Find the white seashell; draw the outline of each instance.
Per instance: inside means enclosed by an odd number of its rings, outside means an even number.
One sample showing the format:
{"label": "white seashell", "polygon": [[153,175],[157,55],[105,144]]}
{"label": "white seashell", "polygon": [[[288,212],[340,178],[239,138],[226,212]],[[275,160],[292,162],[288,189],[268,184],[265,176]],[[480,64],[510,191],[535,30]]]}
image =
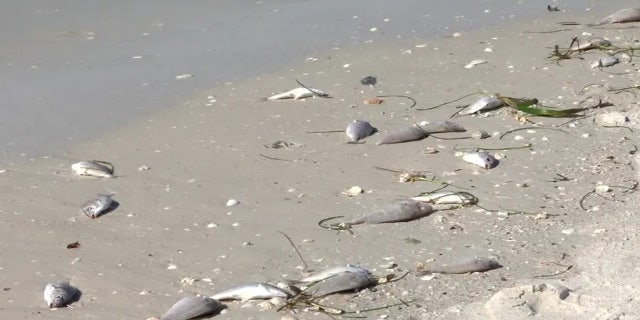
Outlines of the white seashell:
{"label": "white seashell", "polygon": [[460,112],[459,114],[462,115],[472,114],[482,110],[486,110],[495,108],[503,106],[503,102],[495,96],[491,95],[492,96],[483,96]]}
{"label": "white seashell", "polygon": [[226,203],[225,205],[228,207],[235,206],[239,204],[239,201],[235,199],[229,199]]}
{"label": "white seashell", "polygon": [[354,197],[359,195],[363,193],[364,191],[361,187],[357,186],[352,186],[351,188],[342,192],[343,195],[350,197]]}
{"label": "white seashell", "polygon": [[492,155],[487,152],[481,151],[476,152],[470,152],[463,155],[463,160],[469,163],[476,165],[485,169],[489,169],[493,168],[498,164],[498,160]]}
{"label": "white seashell", "polygon": [[104,177],[113,178],[113,164],[104,161],[94,160],[90,161],[82,161],[72,164],[71,168],[74,173],[78,175],[82,175],[106,178]]}
{"label": "white seashell", "polygon": [[469,69],[475,67],[476,65],[488,63],[486,60],[475,59],[477,60],[473,60],[463,67]]}
{"label": "white seashell", "polygon": [[107,210],[112,206],[113,202],[110,195],[98,195],[97,197],[86,202],[81,205],[81,209],[86,215],[92,219],[96,218],[106,210]]}

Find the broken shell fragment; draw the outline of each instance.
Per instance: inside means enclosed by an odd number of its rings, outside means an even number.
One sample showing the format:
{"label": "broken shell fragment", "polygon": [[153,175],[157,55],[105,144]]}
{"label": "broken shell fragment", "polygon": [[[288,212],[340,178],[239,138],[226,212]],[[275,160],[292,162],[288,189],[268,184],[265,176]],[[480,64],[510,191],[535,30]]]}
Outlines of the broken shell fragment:
{"label": "broken shell fragment", "polygon": [[377,98],[371,98],[365,99],[363,100],[363,104],[371,105],[375,105],[382,104],[384,100],[380,98],[376,97]]}
{"label": "broken shell fragment", "polygon": [[487,152],[483,151],[479,151],[475,152],[468,152],[463,155],[463,160],[467,162],[486,169],[491,169],[495,167],[499,162],[494,156]]}
{"label": "broken shell fragment", "polygon": [[482,130],[478,130],[478,131],[473,132],[471,136],[474,139],[485,139],[490,137],[490,134],[486,131]]}
{"label": "broken shell fragment", "polygon": [[113,178],[114,168],[112,164],[106,161],[94,160],[90,161],[82,161],[72,164],[71,167],[72,170],[75,174],[83,176],[91,176],[105,178]]}
{"label": "broken shell fragment", "polygon": [[87,201],[81,205],[81,209],[86,215],[92,219],[99,217],[102,213],[112,207],[113,201],[110,195],[99,195],[95,198]]}

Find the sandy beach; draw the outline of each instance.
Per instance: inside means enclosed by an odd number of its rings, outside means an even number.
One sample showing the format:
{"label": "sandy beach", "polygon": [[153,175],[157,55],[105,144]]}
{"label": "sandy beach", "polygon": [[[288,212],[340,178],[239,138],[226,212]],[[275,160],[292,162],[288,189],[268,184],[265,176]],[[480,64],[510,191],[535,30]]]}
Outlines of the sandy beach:
{"label": "sandy beach", "polygon": [[[45,156],[7,161],[2,168],[0,268],[3,289],[0,310],[10,319],[143,319],[161,315],[182,296],[209,295],[246,282],[276,282],[300,278],[335,265],[356,264],[381,277],[393,274],[395,281],[355,292],[331,295],[318,302],[367,319],[568,319],[640,319],[639,307],[637,194],[638,64],[621,50],[638,44],[637,23],[590,27],[585,25],[632,4],[620,0],[603,11],[562,11],[472,31],[448,30],[447,35],[433,39],[409,38],[375,41],[375,34],[385,32],[384,23],[369,31],[373,40],[362,37],[352,43],[322,48],[285,66],[209,87],[198,81],[188,97],[161,111],[143,112],[139,119],[65,150]],[[466,128],[466,132],[438,134],[419,141],[388,145],[375,145],[387,133],[424,121],[444,121],[482,95],[478,94],[439,106],[476,92],[538,99],[541,105],[560,109],[587,108],[574,118],[530,117],[509,107],[449,119]],[[343,215],[346,222],[396,201],[441,188],[468,192],[480,199],[478,205],[437,211],[419,220],[399,223],[353,226],[351,232],[321,229],[317,223],[324,218]],[[224,303],[228,308],[212,319],[329,319],[324,313],[308,310],[262,310],[257,301]],[[599,50],[584,51],[562,60],[549,59],[555,45],[567,49],[574,38],[603,37],[619,48],[620,63],[608,68],[592,68],[592,62],[605,54]],[[416,276],[416,267],[442,264],[473,256],[497,258],[503,268],[477,273]],[[70,308],[49,309],[41,296],[46,283],[66,280],[83,293]],[[114,163],[116,179],[75,176],[70,169],[72,163],[95,159]],[[78,206],[98,194],[112,194],[118,207],[94,220],[85,216]],[[298,87],[297,81],[328,93],[330,98],[270,101],[263,98]],[[359,144],[349,144],[344,132],[308,133],[342,130],[355,119],[367,120],[379,131]],[[497,167],[487,170],[462,161],[461,152],[484,148],[500,159]],[[432,181],[398,182],[399,171],[430,172]],[[365,191],[351,198],[342,192],[356,185]],[[201,75],[173,81],[187,88]],[[364,76],[378,77],[375,87],[359,83]],[[483,140],[467,138],[480,129],[491,135]],[[384,95],[382,104],[364,104],[362,100]],[[305,261],[301,260],[282,233],[290,237]],[[78,241],[79,247],[67,250],[68,244]],[[475,59],[483,62],[465,69]],[[230,198],[239,204],[227,207]],[[572,21],[583,25],[560,25]]]}

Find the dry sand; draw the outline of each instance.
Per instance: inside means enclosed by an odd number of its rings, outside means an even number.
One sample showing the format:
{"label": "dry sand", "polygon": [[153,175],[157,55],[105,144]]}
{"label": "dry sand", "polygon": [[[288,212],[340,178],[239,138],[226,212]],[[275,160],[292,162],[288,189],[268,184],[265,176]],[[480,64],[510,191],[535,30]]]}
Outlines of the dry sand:
{"label": "dry sand", "polygon": [[[589,33],[622,44],[638,37],[637,29],[596,28],[557,25],[557,21],[594,21],[603,15],[557,15],[496,30],[485,30],[431,41],[405,40],[382,46],[371,43],[328,51],[274,73],[204,91],[178,106],[68,151],[64,155],[37,159],[3,168],[0,277],[3,285],[1,311],[7,319],[141,319],[161,314],[183,296],[197,294],[210,295],[229,286],[252,281],[277,281],[302,277],[301,262],[280,231],[291,237],[312,270],[343,264],[358,264],[378,275],[412,272],[419,263],[441,263],[467,256],[496,256],[505,267],[484,273],[436,276],[429,280],[410,274],[400,280],[356,293],[330,296],[322,303],[352,311],[406,302],[407,304],[361,314],[369,319],[529,319],[533,314],[542,319],[638,319],[639,294],[636,211],[638,207],[637,194],[616,186],[632,186],[636,178],[637,90],[615,94],[598,87],[586,93],[579,91],[589,83],[618,88],[637,85],[638,66],[632,61],[601,70],[588,67],[598,53],[584,53],[585,60],[571,59],[556,64],[545,59],[554,45],[568,46],[572,37]],[[380,146],[374,144],[383,133],[418,122],[444,120],[456,111],[454,104],[427,111],[416,111],[481,90],[517,97],[536,97],[545,105],[566,108],[597,103],[600,98],[612,106],[588,110],[584,119],[528,118],[538,124],[562,130],[535,128],[511,133],[500,139],[500,134],[529,126],[505,108],[479,116],[455,118],[468,132],[438,136],[459,138],[479,129],[496,134],[486,140],[442,140],[431,137],[419,142]],[[353,235],[324,230],[315,224],[321,219],[337,215],[356,217],[396,200],[440,187],[428,182],[400,184],[392,172],[377,170],[375,166],[399,170],[423,170],[475,194],[483,207],[500,211],[489,213],[474,207],[437,212],[416,222],[354,226]],[[82,298],[69,309],[49,310],[42,299],[42,287],[53,280],[67,280],[82,291]],[[454,148],[507,148],[533,144],[530,149],[492,151],[502,157],[499,166],[490,170],[478,169],[456,157]],[[103,179],[72,176],[68,166],[84,158],[114,162],[118,179]],[[353,119],[369,120],[380,132],[362,144],[347,144],[343,133],[311,134],[306,131],[343,129]],[[264,101],[259,99],[297,86],[295,79],[330,93],[331,99],[314,98],[298,101]],[[215,319],[280,319],[285,313],[259,310],[255,303],[228,303],[228,309]],[[112,212],[91,221],[77,207],[98,193],[114,193],[119,206]],[[620,127],[605,127],[594,118],[615,111],[624,113],[631,120]],[[412,110],[408,98],[386,98],[382,105],[364,105],[360,101],[379,95],[409,95],[418,102]],[[340,193],[356,184],[368,191],[352,199]],[[360,77],[373,74],[380,80],[374,89],[360,84]],[[580,199],[599,184],[613,186],[604,194]],[[325,315],[301,311],[297,319],[326,319]],[[469,70],[463,66],[476,58],[488,61]],[[289,148],[265,148],[278,140],[288,142]],[[226,208],[227,199],[238,199],[239,205]],[[80,242],[78,249],[66,249],[67,243]],[[423,153],[429,147],[441,150],[435,154]],[[191,284],[180,283],[188,276],[196,280]],[[551,182],[562,175],[570,180]],[[472,103],[472,96],[457,103]]]}

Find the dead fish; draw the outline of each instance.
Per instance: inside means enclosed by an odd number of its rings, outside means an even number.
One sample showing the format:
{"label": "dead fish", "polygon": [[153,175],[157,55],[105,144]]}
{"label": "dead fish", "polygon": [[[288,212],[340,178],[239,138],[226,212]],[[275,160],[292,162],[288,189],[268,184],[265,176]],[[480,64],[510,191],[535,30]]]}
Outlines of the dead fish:
{"label": "dead fish", "polygon": [[617,57],[608,55],[600,58],[597,60],[592,62],[591,64],[591,68],[600,68],[612,66],[618,63],[619,63],[619,59]]}
{"label": "dead fish", "polygon": [[468,106],[459,113],[461,115],[466,115],[475,113],[479,111],[489,110],[494,109],[500,107],[504,105],[503,101],[497,98],[496,96],[491,95],[489,96],[484,96],[480,98],[473,103]]}
{"label": "dead fish", "polygon": [[188,320],[207,315],[211,315],[225,309],[224,305],[218,301],[211,298],[191,296],[183,298],[173,305],[159,320]]}
{"label": "dead fish", "polygon": [[114,169],[112,164],[106,161],[94,160],[90,161],[82,161],[72,164],[71,167],[72,170],[75,174],[83,176],[91,176],[105,178],[114,178]]}
{"label": "dead fish", "polygon": [[238,300],[245,301],[255,299],[269,299],[277,297],[288,298],[289,294],[282,289],[267,283],[249,283],[227,289],[210,297],[213,299],[222,301],[225,300]]}
{"label": "dead fish", "polygon": [[44,293],[44,298],[50,308],[66,307],[77,300],[80,291],[73,287],[69,284],[65,282],[58,282],[56,283],[50,283],[45,286]]}
{"label": "dead fish", "polygon": [[328,97],[328,94],[318,89],[310,88],[300,87],[291,90],[268,97],[267,100],[291,99],[296,100],[311,97],[313,96]]}
{"label": "dead fish", "polygon": [[376,283],[377,281],[369,272],[368,270],[364,269],[364,271],[358,272],[341,272],[315,283],[304,289],[303,292],[313,297],[320,297],[335,293],[347,291],[351,291],[368,287]]}
{"label": "dead fish", "polygon": [[443,264],[439,266],[432,267],[418,272],[420,276],[434,273],[449,274],[460,274],[476,272],[483,272],[503,267],[499,262],[494,259],[490,258],[482,257],[474,257],[470,259],[465,259],[454,263],[448,264]]}
{"label": "dead fish", "polygon": [[378,145],[399,143],[422,140],[430,135],[435,133],[458,132],[463,132],[467,130],[458,124],[448,120],[443,121],[438,121],[431,124],[425,123],[415,124],[411,127],[390,132],[385,135],[381,140],[377,142]]}
{"label": "dead fish", "polygon": [[108,209],[112,206],[113,202],[111,195],[99,195],[95,198],[87,201],[81,205],[81,210],[88,216],[92,219],[99,217],[101,213]]}
{"label": "dead fish", "polygon": [[415,220],[422,218],[432,213],[433,209],[429,204],[419,201],[408,199],[399,201],[398,201],[388,206],[347,223],[348,225],[367,224],[375,224],[386,223],[403,222]]}
{"label": "dead fish", "polygon": [[581,41],[577,41],[573,43],[569,49],[569,51],[575,52],[578,51],[583,51],[611,46],[611,42],[603,38],[599,37],[591,37]]}
{"label": "dead fish", "polygon": [[626,8],[613,13],[605,17],[595,24],[593,25],[599,25],[619,23],[640,22],[640,9],[636,8]]}
{"label": "dead fish", "polygon": [[498,160],[494,156],[487,152],[483,151],[478,151],[476,152],[468,152],[463,155],[463,160],[469,163],[476,165],[485,169],[491,169],[498,165]]}
{"label": "dead fish", "polygon": [[473,195],[467,192],[445,191],[439,191],[437,192],[429,193],[414,197],[410,198],[417,201],[421,201],[433,204],[450,204],[469,205],[473,205],[477,203],[478,199]]}
{"label": "dead fish", "polygon": [[347,126],[345,133],[353,142],[358,142],[358,141],[367,137],[375,133],[376,129],[369,122],[362,120],[355,120]]}
{"label": "dead fish", "polygon": [[315,282],[320,281],[333,276],[337,274],[345,272],[360,273],[371,273],[367,269],[347,264],[347,265],[336,266],[299,280],[299,282]]}

